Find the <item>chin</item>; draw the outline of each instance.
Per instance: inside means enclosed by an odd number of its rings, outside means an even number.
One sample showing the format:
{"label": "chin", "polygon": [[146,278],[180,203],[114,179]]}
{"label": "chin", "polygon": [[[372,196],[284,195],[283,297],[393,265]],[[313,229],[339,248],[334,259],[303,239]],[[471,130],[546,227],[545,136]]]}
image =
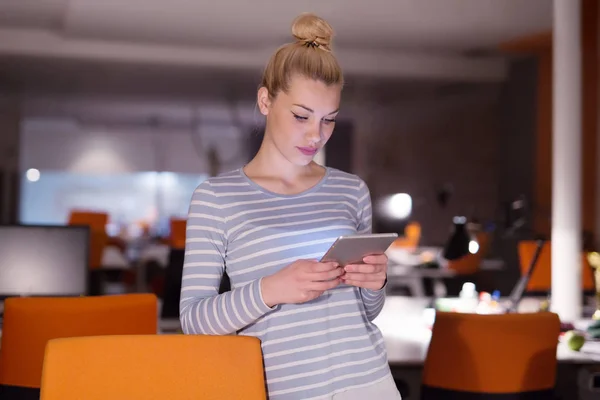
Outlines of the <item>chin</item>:
{"label": "chin", "polygon": [[298,159],[294,162],[293,163],[297,166],[304,167],[310,164],[313,160],[313,158],[311,158],[305,157],[307,158],[299,159]]}
{"label": "chin", "polygon": [[297,155],[294,157],[286,157],[288,161],[289,161],[294,165],[300,167],[304,167],[308,165],[312,162],[314,157],[303,156],[301,155]]}

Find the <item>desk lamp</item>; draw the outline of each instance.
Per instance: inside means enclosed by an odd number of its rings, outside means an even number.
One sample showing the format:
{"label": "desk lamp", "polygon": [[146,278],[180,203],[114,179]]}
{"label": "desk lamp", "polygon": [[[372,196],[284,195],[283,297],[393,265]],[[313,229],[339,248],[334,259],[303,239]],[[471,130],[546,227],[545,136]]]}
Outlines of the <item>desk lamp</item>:
{"label": "desk lamp", "polygon": [[467,219],[463,216],[455,216],[453,219],[454,228],[452,233],[444,247],[443,256],[446,260],[455,260],[463,257],[470,253],[476,253],[478,249],[477,242],[473,240],[467,228]]}

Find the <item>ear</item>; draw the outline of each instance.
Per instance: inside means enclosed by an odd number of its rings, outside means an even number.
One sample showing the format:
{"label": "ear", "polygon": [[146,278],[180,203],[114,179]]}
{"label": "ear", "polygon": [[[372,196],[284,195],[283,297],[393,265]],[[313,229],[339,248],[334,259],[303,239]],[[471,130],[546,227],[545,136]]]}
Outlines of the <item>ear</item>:
{"label": "ear", "polygon": [[264,87],[262,87],[258,90],[257,97],[257,103],[260,111],[264,116],[268,115],[271,102],[268,90]]}

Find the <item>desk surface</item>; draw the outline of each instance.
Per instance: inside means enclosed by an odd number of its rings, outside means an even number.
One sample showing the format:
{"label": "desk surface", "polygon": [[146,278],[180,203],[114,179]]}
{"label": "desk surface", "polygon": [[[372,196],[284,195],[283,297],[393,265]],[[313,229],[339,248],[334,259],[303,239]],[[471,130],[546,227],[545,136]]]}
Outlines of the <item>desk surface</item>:
{"label": "desk surface", "polygon": [[[431,336],[431,331],[428,326],[428,321],[433,315],[424,311],[430,303],[430,299],[399,296],[387,296],[386,303],[381,313],[374,322],[381,330],[386,344],[389,363],[396,366],[423,366]],[[557,346],[557,356],[560,363],[578,363],[582,364],[595,363],[600,363],[600,341],[586,343],[579,353],[571,350],[562,343]],[[175,333],[179,328],[179,319],[161,320],[160,327],[163,333]]]}
{"label": "desk surface", "polygon": [[[381,313],[374,322],[380,329],[384,337],[388,353],[389,364],[400,366],[423,365],[431,336],[427,321],[428,317],[424,311],[430,303],[430,299],[398,296],[388,296],[384,307]],[[586,343],[579,352],[570,350],[566,345],[560,343],[557,348],[557,356],[560,363],[600,363],[600,341],[591,341]],[[160,320],[159,327],[163,333],[175,333],[179,327],[179,319]]]}
{"label": "desk surface", "polygon": [[[429,268],[407,264],[391,263],[388,267],[388,280],[407,278],[448,278],[455,277],[457,274],[455,270],[441,267],[435,268]],[[504,267],[504,263],[500,260],[491,259],[487,260],[482,260],[480,267],[480,271],[488,272],[491,271],[502,271]]]}
{"label": "desk surface", "polygon": [[[384,307],[381,313],[374,322],[380,329],[384,337],[388,353],[388,359],[391,365],[404,366],[419,366],[423,364],[431,337],[431,332],[423,312],[429,301],[428,299],[419,299],[397,296],[388,296]],[[570,350],[566,345],[560,343],[557,348],[557,356],[560,363],[600,363],[600,341],[587,342],[579,352]]]}

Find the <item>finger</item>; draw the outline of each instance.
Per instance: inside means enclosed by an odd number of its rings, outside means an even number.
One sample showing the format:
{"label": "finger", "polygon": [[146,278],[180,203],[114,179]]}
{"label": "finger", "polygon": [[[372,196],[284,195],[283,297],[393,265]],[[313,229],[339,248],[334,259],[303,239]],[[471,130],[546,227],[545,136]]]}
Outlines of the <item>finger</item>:
{"label": "finger", "polygon": [[370,255],[363,258],[363,262],[367,264],[386,264],[387,266],[388,261],[388,257],[384,254],[380,254],[376,255]]}
{"label": "finger", "polygon": [[336,267],[335,269],[327,271],[311,273],[307,274],[307,280],[314,281],[324,281],[329,280],[340,277],[340,276],[344,274],[344,270],[340,267]]}
{"label": "finger", "polygon": [[380,290],[383,286],[385,281],[380,281],[382,280],[376,281],[378,282],[372,281],[367,282],[352,280],[346,280],[343,282],[348,285],[374,290]]}
{"label": "finger", "polygon": [[336,269],[339,265],[338,263],[334,262],[328,262],[324,263],[319,262],[312,264],[311,263],[309,270],[310,272],[317,273],[330,271]]}
{"label": "finger", "polygon": [[386,274],[384,273],[365,274],[363,273],[346,273],[342,278],[344,282],[350,281],[373,282],[385,280]]}
{"label": "finger", "polygon": [[337,286],[342,282],[339,278],[336,278],[331,280],[318,282],[312,282],[308,283],[307,288],[308,290],[313,291],[318,291],[322,292],[333,288]]}
{"label": "finger", "polygon": [[380,264],[351,264],[353,265],[348,265],[343,269],[347,272],[352,272],[368,274],[377,273],[383,271],[386,265]]}

